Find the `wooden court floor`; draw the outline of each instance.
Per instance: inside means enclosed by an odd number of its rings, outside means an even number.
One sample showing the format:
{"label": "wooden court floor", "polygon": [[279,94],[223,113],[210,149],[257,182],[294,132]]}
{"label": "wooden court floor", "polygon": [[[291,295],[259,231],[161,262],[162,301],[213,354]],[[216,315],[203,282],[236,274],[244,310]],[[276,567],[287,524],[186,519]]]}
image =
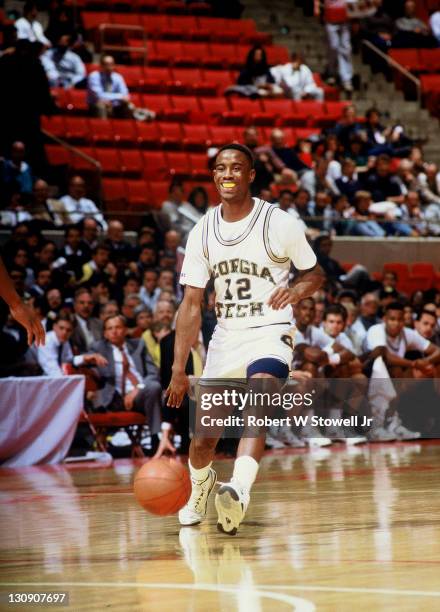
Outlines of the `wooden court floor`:
{"label": "wooden court floor", "polygon": [[[69,592],[69,609],[77,611],[107,610],[192,612],[223,611],[252,612],[297,610],[303,612],[316,610],[339,611],[440,610],[440,441],[373,445],[347,450],[343,447],[313,451],[276,451],[264,457],[245,523],[236,538],[217,533],[212,499],[208,519],[200,528],[180,528],[175,517],[160,518],[147,515],[135,502],[130,488],[137,465],[128,460],[120,460],[110,467],[55,467],[0,470],[0,592]],[[231,459],[216,462],[220,481],[229,478],[232,466]],[[8,606],[3,598],[0,610],[38,609],[34,606]]]}

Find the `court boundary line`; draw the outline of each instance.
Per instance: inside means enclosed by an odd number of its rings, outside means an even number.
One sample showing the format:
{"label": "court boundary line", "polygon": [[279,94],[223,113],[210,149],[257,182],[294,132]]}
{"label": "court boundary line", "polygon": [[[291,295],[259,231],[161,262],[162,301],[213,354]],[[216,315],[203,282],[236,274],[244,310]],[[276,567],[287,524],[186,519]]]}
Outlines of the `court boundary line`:
{"label": "court boundary line", "polygon": [[[50,587],[54,586],[61,587],[94,587],[133,588],[137,587],[144,588],[181,588],[185,590],[199,589],[200,590],[222,590],[233,593],[238,592],[239,588],[235,588],[231,585],[227,585],[215,583],[164,583],[112,582],[109,583],[105,582],[0,582],[0,587],[13,587],[32,586],[39,587],[46,586]],[[374,588],[368,587],[338,587],[315,585],[292,585],[263,584],[254,586],[264,590],[260,593],[265,593],[269,596],[268,590],[272,590],[276,589],[315,592],[330,592],[380,594],[389,595],[421,597],[440,597],[440,591],[431,591],[400,589]],[[271,596],[283,594],[271,593]]]}

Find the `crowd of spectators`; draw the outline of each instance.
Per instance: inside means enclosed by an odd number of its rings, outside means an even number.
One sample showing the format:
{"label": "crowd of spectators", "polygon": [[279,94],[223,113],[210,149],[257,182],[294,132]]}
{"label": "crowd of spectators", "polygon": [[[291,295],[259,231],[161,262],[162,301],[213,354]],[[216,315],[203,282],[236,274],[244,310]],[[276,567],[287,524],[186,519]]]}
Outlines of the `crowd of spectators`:
{"label": "crowd of spectators", "polygon": [[[38,130],[37,115],[50,105],[39,105],[25,132],[6,130],[9,140],[0,163],[1,227],[11,231],[1,251],[18,294],[35,307],[48,333],[47,346],[28,350],[22,329],[3,313],[0,334],[8,350],[1,355],[1,376],[36,374],[64,375],[65,363],[94,372],[98,390],[87,398],[89,411],[122,408],[139,410],[147,416],[154,451],[174,450],[171,429],[180,434],[182,451],[187,449],[186,411],[172,412],[165,408],[162,392],[170,381],[176,310],[183,296],[178,280],[187,234],[208,208],[209,197],[202,184],[185,197],[184,185],[172,180],[168,197],[149,225],[138,228],[136,243],[127,242],[122,221],[107,218],[97,202],[87,196],[88,186],[83,176],[75,173],[61,189],[50,185],[40,167],[32,137]],[[347,378],[364,381],[373,376],[373,363],[380,358],[389,376],[438,377],[440,336],[440,292],[433,291],[404,296],[397,291],[395,274],[386,274],[381,282],[373,280],[366,269],[358,265],[347,272],[330,254],[333,236],[440,236],[440,173],[436,165],[425,161],[421,150],[406,134],[402,125],[383,125],[380,110],[371,107],[364,120],[350,103],[337,124],[317,135],[290,143],[288,129],[275,127],[266,142],[259,127],[245,127],[242,140],[254,153],[256,172],[252,195],[275,203],[302,223],[328,279],[324,289],[298,305],[294,312],[298,333],[294,363],[299,382],[310,377]],[[102,56],[100,68],[86,79],[83,61],[89,60],[81,32],[72,27],[70,12],[60,2],[45,34],[36,20],[35,7],[29,2],[16,26],[18,38],[41,45],[38,58],[26,44],[17,43],[0,58],[0,75],[26,64],[30,72],[38,63],[40,83],[46,74],[52,86],[88,88],[90,112],[100,117],[120,117],[132,113],[129,92],[110,55]],[[287,65],[270,67],[263,48],[252,48],[233,94],[322,100],[323,94],[299,53]],[[189,358],[188,373],[200,376],[208,343],[216,322],[214,293],[207,290],[200,333]],[[372,440],[413,439],[419,435],[404,425],[396,413],[389,419],[389,402],[375,407]],[[305,446],[305,438],[320,447],[342,437],[340,431],[282,431],[271,431],[268,442],[272,447]],[[51,241],[45,230],[62,230],[63,240]],[[347,71],[339,77],[349,91],[351,76]],[[366,441],[361,433],[345,440]]]}

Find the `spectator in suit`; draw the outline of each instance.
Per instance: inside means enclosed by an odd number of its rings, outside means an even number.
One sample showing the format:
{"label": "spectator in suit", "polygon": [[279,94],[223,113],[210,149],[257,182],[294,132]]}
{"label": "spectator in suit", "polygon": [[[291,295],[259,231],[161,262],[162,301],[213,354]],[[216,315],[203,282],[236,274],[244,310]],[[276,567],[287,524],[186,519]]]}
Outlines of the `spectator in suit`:
{"label": "spectator in suit", "polygon": [[49,185],[44,179],[37,179],[33,186],[33,194],[31,206],[31,212],[34,222],[37,221],[38,225],[42,229],[51,229],[65,225],[69,224],[69,217],[63,203],[59,199],[49,197]]}
{"label": "spectator in suit", "polygon": [[78,279],[82,276],[82,265],[88,260],[81,246],[81,233],[78,227],[74,225],[68,225],[65,230],[65,243],[59,254],[59,256],[53,263],[53,268],[62,270],[66,274]]}
{"label": "spectator in suit", "polygon": [[47,50],[40,58],[47,75],[51,87],[61,87],[67,89],[78,86],[85,81],[86,75],[86,68],[81,58],[74,52],[70,49],[71,43],[71,39],[69,35],[65,34],[58,39],[57,45],[52,48]]}
{"label": "spectator in suit", "polygon": [[99,225],[95,219],[91,217],[86,217],[81,221],[80,226],[82,233],[81,246],[85,252],[89,252],[91,257],[94,248],[98,246]]}
{"label": "spectator in suit", "polygon": [[88,289],[83,288],[76,291],[74,299],[74,317],[75,327],[72,336],[72,343],[75,350],[79,354],[87,352],[94,343],[102,338],[102,324],[100,320],[92,316],[94,305],[91,294]]}
{"label": "spectator in suit", "polygon": [[35,282],[30,289],[30,294],[34,297],[43,298],[48,290],[51,284],[52,278],[51,269],[47,266],[41,265],[36,273],[36,277]]}
{"label": "spectator in suit", "polygon": [[342,176],[335,181],[336,187],[340,194],[347,196],[348,201],[353,204],[355,195],[357,191],[361,190],[361,184],[357,177],[356,166],[353,160],[348,158],[342,162]]}
{"label": "spectator in suit", "polygon": [[60,377],[65,376],[61,366],[66,363],[72,364],[76,367],[84,365],[95,365],[99,367],[103,367],[108,364],[105,357],[98,353],[90,353],[86,355],[73,355],[72,348],[69,342],[74,328],[73,320],[70,315],[58,315],[53,325],[53,330],[46,334],[46,341],[44,346],[42,345],[37,348],[37,354],[38,362],[45,375],[55,377]]}
{"label": "spectator in suit", "polygon": [[105,243],[110,249],[110,260],[115,263],[119,260],[124,260],[129,261],[132,254],[132,248],[128,242],[124,240],[124,225],[119,220],[111,220],[108,225],[107,236]]}
{"label": "spectator in suit", "polygon": [[105,54],[101,57],[100,69],[90,73],[88,77],[88,101],[90,109],[93,114],[102,118],[116,117],[129,117],[132,113],[133,107],[130,101],[130,94],[124,79],[122,75],[115,71],[115,63],[114,59],[111,55]]}
{"label": "spectator in suit", "polygon": [[159,379],[159,370],[154,365],[142,340],[127,338],[127,330],[124,317],[117,315],[106,319],[104,323],[104,339],[94,344],[92,348],[105,357],[106,364],[97,368],[100,379],[100,387],[94,399],[94,409],[115,410],[132,410],[144,413],[152,435],[157,439],[157,433],[162,432],[161,440],[155,457],[159,457],[165,450],[176,452],[169,438],[170,423],[162,420],[162,389]]}

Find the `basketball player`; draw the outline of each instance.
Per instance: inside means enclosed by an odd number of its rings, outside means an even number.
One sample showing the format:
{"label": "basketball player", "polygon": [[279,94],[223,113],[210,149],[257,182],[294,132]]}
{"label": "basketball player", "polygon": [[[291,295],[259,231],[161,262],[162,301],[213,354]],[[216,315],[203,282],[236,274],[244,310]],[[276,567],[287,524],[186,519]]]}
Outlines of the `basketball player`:
{"label": "basketball player", "polygon": [[[221,147],[214,161],[213,177],[222,204],[209,210],[189,234],[180,280],[186,286],[184,298],[177,314],[175,350],[172,377],[167,392],[169,406],[179,407],[189,387],[185,367],[190,350],[201,324],[201,307],[205,287],[210,277],[214,278],[217,324],[210,342],[202,379],[246,378],[287,379],[292,357],[292,343],[286,344],[282,339],[292,325],[292,305],[319,289],[323,282],[323,274],[316,265],[316,258],[299,223],[295,218],[265,201],[251,197],[250,187],[255,178],[252,153],[244,145],[232,144]],[[219,488],[215,501],[218,517],[218,530],[235,535],[248,507],[251,489],[265,445],[265,435],[255,438],[241,438],[231,480]],[[205,518],[208,498],[216,482],[216,473],[211,466],[218,439],[195,436],[192,440],[189,453],[189,467],[192,483],[192,493],[187,505],[178,513],[181,525],[196,525]],[[291,261],[299,273],[289,289],[288,279]]]}

